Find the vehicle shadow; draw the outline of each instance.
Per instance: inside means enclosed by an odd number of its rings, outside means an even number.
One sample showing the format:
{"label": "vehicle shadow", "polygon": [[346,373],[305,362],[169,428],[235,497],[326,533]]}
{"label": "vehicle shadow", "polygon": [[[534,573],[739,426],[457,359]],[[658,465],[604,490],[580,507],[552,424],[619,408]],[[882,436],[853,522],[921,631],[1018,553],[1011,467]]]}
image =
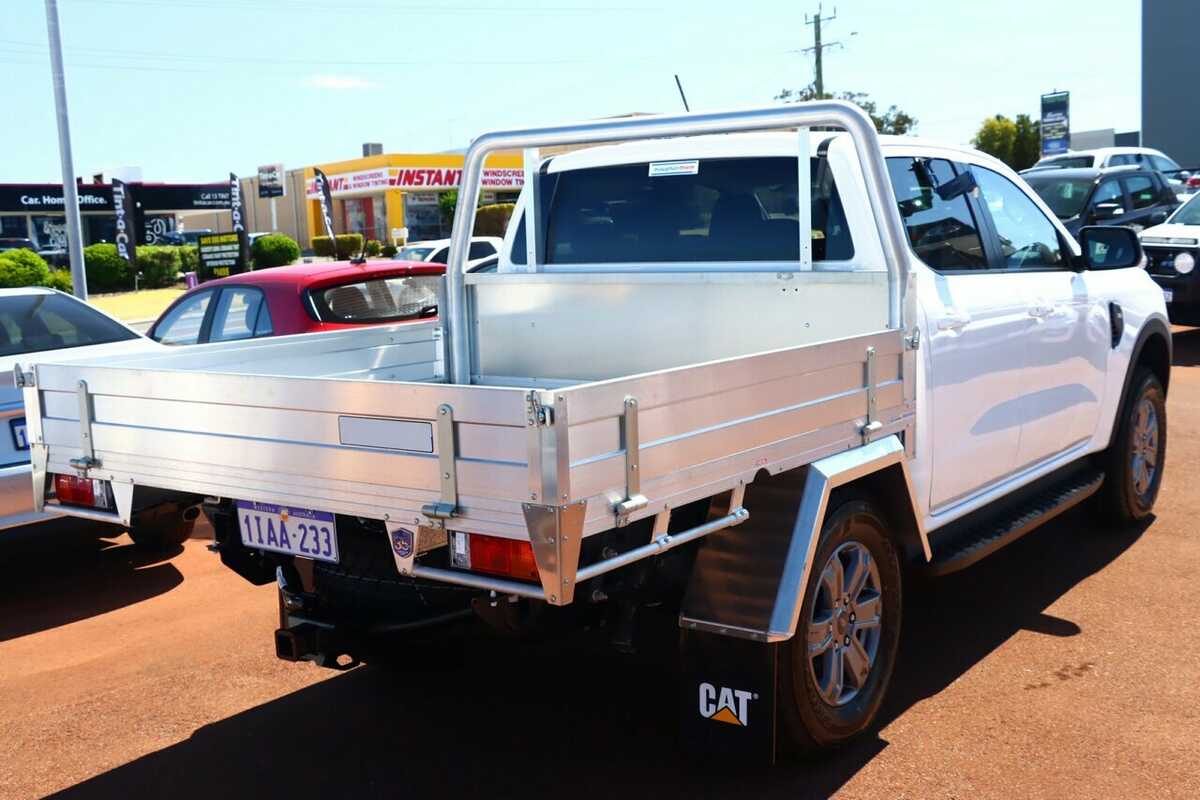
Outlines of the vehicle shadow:
{"label": "vehicle shadow", "polygon": [[1173,347],[1173,354],[1172,365],[1176,367],[1190,367],[1200,365],[1200,328],[1193,328],[1181,329],[1176,327],[1172,333]]}
{"label": "vehicle shadow", "polygon": [[165,560],[182,551],[146,553],[128,544],[109,541],[122,533],[114,527],[73,519],[46,522],[0,532],[0,560],[5,576],[0,592],[0,642],[42,631],[111,611],[162,594],[183,582],[180,571]]}
{"label": "vehicle shadow", "polygon": [[[58,794],[64,798],[103,798],[134,795],[191,798],[270,796],[403,796],[640,797],[824,797],[833,793],[889,745],[876,734],[817,762],[788,761],[772,769],[723,763],[719,758],[701,762],[680,751],[676,739],[677,664],[665,655],[622,656],[581,637],[554,643],[509,643],[456,636],[414,649],[411,667],[361,667],[195,731],[188,740],[145,756]],[[936,694],[1023,628],[1054,636],[1073,636],[1081,630],[1074,623],[1047,615],[1045,609],[1084,578],[1102,569],[1138,540],[1145,527],[1106,534],[1090,529],[1090,518],[1075,511],[963,573],[933,582],[910,582],[901,654],[883,721],[886,725],[922,699]]]}

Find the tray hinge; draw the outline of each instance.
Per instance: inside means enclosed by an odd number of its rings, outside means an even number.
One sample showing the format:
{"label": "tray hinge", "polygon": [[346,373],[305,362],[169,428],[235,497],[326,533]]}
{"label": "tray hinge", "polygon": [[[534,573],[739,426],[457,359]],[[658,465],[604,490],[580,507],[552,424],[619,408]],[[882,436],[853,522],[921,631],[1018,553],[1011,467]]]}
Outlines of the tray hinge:
{"label": "tray hinge", "polygon": [[529,392],[527,395],[527,425],[533,427],[546,427],[552,425],[554,421],[554,410],[552,406],[546,406],[541,403],[537,392]]}
{"label": "tray hinge", "polygon": [[444,521],[458,515],[458,501],[456,467],[456,445],[452,407],[448,404],[443,404],[438,407],[435,423],[438,454],[441,497],[437,502],[426,504],[422,507],[422,513],[431,520],[434,527],[444,527]]}
{"label": "tray hinge", "polygon": [[915,351],[919,349],[920,345],[920,327],[914,327],[909,335],[905,336],[903,341],[905,349]]}
{"label": "tray hinge", "polygon": [[876,351],[874,347],[867,347],[865,364],[867,399],[867,413],[865,422],[861,429],[864,444],[870,443],[873,435],[883,427],[877,416],[877,402]]}
{"label": "tray hinge", "polygon": [[36,386],[36,379],[33,371],[24,371],[20,364],[16,364],[13,369],[14,383],[15,387],[20,388],[32,388]]}
{"label": "tray hinge", "polygon": [[82,472],[101,466],[101,461],[95,457],[92,430],[92,405],[87,383],[83,380],[79,380],[77,386],[77,393],[79,414],[81,457],[72,459],[69,462],[72,467]]}
{"label": "tray hinge", "polygon": [[638,423],[638,402],[635,396],[627,396],[624,401],[624,409],[621,426],[622,444],[625,454],[626,498],[616,504],[614,511],[617,517],[617,527],[626,525],[631,514],[647,506],[649,501],[641,492],[639,463],[640,453],[640,443]]}

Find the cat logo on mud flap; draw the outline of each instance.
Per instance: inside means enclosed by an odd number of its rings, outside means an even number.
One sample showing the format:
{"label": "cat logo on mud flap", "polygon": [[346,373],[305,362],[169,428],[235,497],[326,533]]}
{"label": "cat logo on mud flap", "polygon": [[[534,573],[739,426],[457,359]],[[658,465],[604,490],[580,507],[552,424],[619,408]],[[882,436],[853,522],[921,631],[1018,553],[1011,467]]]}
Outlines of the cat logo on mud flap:
{"label": "cat logo on mud flap", "polygon": [[703,718],[743,727],[749,726],[748,708],[750,699],[757,699],[757,695],[749,691],[718,687],[706,682],[699,684],[699,712]]}

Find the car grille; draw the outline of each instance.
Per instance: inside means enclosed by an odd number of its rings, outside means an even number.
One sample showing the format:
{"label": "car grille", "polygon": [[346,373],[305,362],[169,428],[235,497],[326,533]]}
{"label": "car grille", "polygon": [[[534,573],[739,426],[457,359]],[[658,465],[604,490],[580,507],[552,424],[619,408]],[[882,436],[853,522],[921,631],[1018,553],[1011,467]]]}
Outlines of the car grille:
{"label": "car grille", "polygon": [[1144,250],[1147,260],[1147,269],[1150,274],[1172,277],[1179,275],[1174,268],[1174,260],[1177,254],[1188,251],[1200,262],[1200,252],[1194,248],[1172,247],[1162,247],[1146,246]]}

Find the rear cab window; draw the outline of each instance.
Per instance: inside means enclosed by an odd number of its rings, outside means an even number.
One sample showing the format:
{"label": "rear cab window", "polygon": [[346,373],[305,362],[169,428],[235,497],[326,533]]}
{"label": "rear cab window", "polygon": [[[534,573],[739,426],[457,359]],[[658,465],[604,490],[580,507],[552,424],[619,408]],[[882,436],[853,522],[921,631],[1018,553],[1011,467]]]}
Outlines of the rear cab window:
{"label": "rear cab window", "polygon": [[[541,197],[552,198],[544,213],[545,260],[548,265],[639,264],[732,262],[796,262],[799,257],[799,218],[797,158],[767,156],[693,159],[670,162],[638,163],[568,170],[542,175]],[[823,160],[813,158],[810,170],[811,233],[813,261],[845,261],[854,257],[855,246],[831,170],[822,168]],[[527,263],[523,218],[515,232],[510,260],[517,265]]]}
{"label": "rear cab window", "polygon": [[383,277],[310,290],[312,305],[320,321],[350,324],[366,324],[413,319],[436,315],[438,287],[441,279],[438,275]]}

